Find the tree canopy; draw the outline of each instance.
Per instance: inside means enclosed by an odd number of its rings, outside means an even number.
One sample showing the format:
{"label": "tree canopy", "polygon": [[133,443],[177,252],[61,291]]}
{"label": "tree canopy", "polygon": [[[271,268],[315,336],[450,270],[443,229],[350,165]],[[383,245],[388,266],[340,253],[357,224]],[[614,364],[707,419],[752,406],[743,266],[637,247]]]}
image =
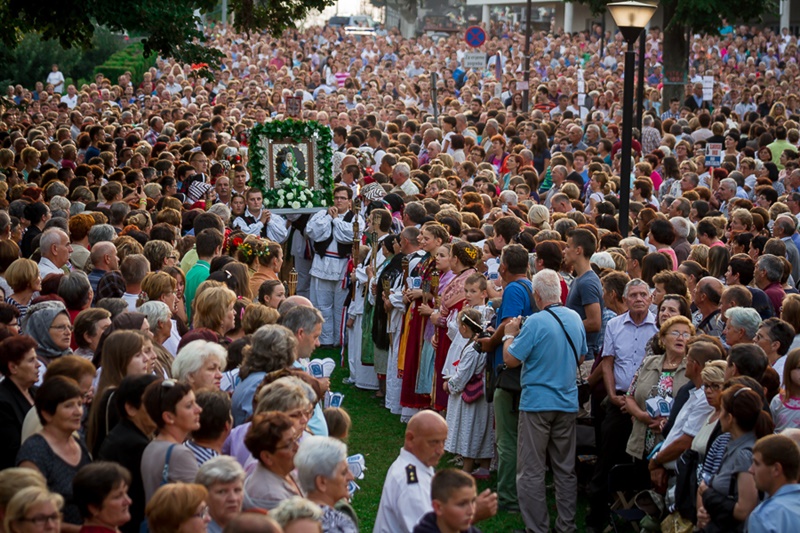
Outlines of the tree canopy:
{"label": "tree canopy", "polygon": [[[219,51],[204,45],[201,21],[196,12],[207,13],[216,7],[217,0],[139,0],[132,2],[113,0],[1,0],[0,5],[0,42],[8,50],[16,48],[26,34],[36,33],[44,40],[54,40],[66,48],[90,49],[95,31],[100,26],[115,32],[127,32],[132,36],[142,36],[146,53],[155,52],[165,57],[171,57],[183,62],[217,64],[222,55]],[[231,0],[231,9],[236,13],[235,26],[238,31],[253,32],[265,31],[277,36],[304,19],[310,10],[321,9],[333,4],[333,0]]]}
{"label": "tree canopy", "polygon": [[[675,25],[685,28],[690,28],[695,32],[717,34],[721,26],[721,17],[726,17],[730,21],[742,21],[746,23],[761,22],[765,14],[778,12],[778,0],[662,0],[658,2],[664,9],[665,14],[670,12],[674,14],[669,20],[665,19],[665,28]],[[609,0],[572,0],[589,6],[594,15],[605,12]]]}

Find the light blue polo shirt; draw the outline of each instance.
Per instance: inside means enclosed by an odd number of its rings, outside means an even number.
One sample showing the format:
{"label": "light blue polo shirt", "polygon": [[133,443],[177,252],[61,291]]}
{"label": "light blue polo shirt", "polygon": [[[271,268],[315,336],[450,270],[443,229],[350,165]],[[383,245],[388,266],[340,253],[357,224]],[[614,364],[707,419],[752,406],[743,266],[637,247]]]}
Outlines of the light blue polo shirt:
{"label": "light blue polo shirt", "polygon": [[[554,317],[546,311],[540,311],[529,317],[524,324],[519,334],[508,348],[509,354],[522,362],[521,379],[522,390],[519,410],[526,412],[537,412],[554,411],[572,413],[578,411],[578,400],[576,379],[577,373],[577,365],[575,357],[562,329]],[[577,351],[579,357],[587,351],[586,335],[581,318],[575,311],[560,305],[556,305],[549,308],[561,319]]]}

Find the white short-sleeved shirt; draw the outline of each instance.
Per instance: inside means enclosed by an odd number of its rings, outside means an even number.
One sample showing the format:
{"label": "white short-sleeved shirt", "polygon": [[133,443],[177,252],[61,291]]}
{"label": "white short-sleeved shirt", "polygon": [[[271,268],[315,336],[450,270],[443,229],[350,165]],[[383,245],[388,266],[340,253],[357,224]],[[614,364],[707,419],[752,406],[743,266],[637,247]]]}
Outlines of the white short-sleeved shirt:
{"label": "white short-sleeved shirt", "polygon": [[387,474],[382,493],[377,517],[373,533],[411,533],[414,527],[425,514],[433,510],[430,492],[434,469],[425,465],[409,451],[402,448],[399,457],[393,462]]}

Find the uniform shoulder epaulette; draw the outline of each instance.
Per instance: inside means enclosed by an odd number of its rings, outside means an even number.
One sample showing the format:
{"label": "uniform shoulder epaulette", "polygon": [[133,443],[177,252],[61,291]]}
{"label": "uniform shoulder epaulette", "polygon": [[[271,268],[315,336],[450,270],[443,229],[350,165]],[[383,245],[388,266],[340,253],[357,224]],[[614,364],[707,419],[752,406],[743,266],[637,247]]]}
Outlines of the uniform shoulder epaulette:
{"label": "uniform shoulder epaulette", "polygon": [[406,478],[407,484],[414,484],[418,483],[418,478],[416,468],[414,464],[410,464],[405,468],[406,474]]}

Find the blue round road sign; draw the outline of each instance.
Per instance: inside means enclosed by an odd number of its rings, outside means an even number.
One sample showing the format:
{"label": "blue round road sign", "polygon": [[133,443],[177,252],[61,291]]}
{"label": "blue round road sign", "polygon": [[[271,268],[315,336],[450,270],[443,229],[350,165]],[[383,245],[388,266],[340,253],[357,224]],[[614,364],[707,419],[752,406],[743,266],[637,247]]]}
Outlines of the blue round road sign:
{"label": "blue round road sign", "polygon": [[486,40],[486,33],[481,27],[477,26],[472,26],[466,29],[465,36],[465,41],[469,46],[477,48],[484,44]]}

